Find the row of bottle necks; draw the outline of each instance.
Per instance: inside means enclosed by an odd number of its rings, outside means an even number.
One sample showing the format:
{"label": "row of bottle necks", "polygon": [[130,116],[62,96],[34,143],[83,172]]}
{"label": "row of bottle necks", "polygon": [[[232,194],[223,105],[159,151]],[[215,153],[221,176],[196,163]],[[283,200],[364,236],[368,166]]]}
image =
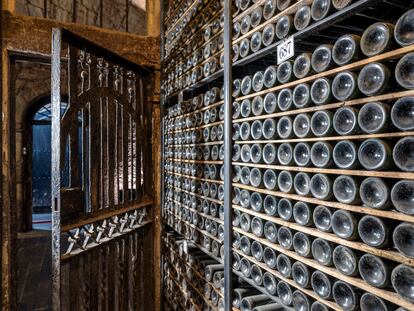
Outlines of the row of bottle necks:
{"label": "row of bottle necks", "polygon": [[[300,288],[311,289],[323,300],[333,300],[345,310],[357,310],[359,306],[364,310],[371,311],[376,302],[380,304],[382,310],[396,310],[395,306],[370,293],[365,293],[360,289],[350,285],[320,271],[315,270],[315,266],[306,265],[299,260],[295,260],[287,255],[246,236],[234,232],[233,246],[234,250],[240,250],[243,255],[239,255],[237,251],[233,251],[233,268],[240,271],[246,278],[250,278],[259,286],[263,286],[270,295],[278,296],[286,306],[293,305],[296,311],[298,306],[293,302],[292,297],[293,292],[291,286],[269,271],[277,271],[285,278],[291,278]],[[305,257],[313,257],[317,263],[326,266],[331,266],[347,276],[359,277],[371,286],[390,290],[390,286],[403,298],[410,301],[412,292],[403,284],[414,281],[411,276],[413,268],[405,265],[400,265],[370,254],[360,252],[345,246],[335,244],[320,238],[312,239],[301,231],[293,235],[289,228],[281,226],[275,235],[275,228],[270,229],[267,238],[272,238],[271,242],[285,245],[287,239],[290,239],[291,248],[298,254]],[[268,269],[263,269],[247,258],[264,263]],[[338,293],[345,291],[348,296],[340,298],[334,292]],[[274,235],[279,236],[280,241],[274,242]],[[312,300],[305,305],[311,306]],[[338,286],[342,287],[334,290]],[[352,304],[347,304],[350,300]]]}
{"label": "row of bottle necks", "polygon": [[[333,232],[339,238],[352,241],[358,240],[371,247],[384,249],[395,248],[405,256],[414,258],[414,252],[410,244],[410,240],[414,235],[414,225],[410,222],[403,222],[392,219],[370,215],[366,215],[342,209],[335,209],[321,205],[312,204],[302,201],[297,201],[285,198],[280,198],[270,195],[265,195],[236,188],[241,193],[232,200],[234,204],[250,211],[254,214],[260,213],[263,217],[252,217],[249,212],[243,213],[238,210],[234,209],[233,226],[239,226],[246,231],[261,237],[267,232],[275,232],[267,226],[277,226],[268,220],[268,225],[264,225],[266,219],[270,216],[284,224],[295,222],[300,226],[315,228],[323,232],[329,233]],[[220,223],[224,222],[224,207],[220,203],[198,198],[194,195],[175,193],[169,192],[166,197],[170,200],[165,204],[165,209],[176,214],[186,221],[203,229],[222,242],[224,238],[224,226]]]}
{"label": "row of bottle necks", "polygon": [[[295,79],[301,79],[311,74],[324,72],[336,66],[342,66],[363,58],[361,56],[372,57],[386,52],[396,47],[393,38],[394,25],[379,22],[368,27],[361,37],[351,34],[347,34],[338,38],[334,45],[323,44],[314,50],[312,54],[304,53],[297,57],[295,61],[288,61],[273,69],[272,75],[268,77],[267,85],[283,84]],[[212,74],[217,70],[218,63],[222,68],[224,64],[223,53],[219,60],[215,57],[210,57],[201,65],[190,71],[191,67],[187,68],[188,63],[193,66],[201,62],[203,57],[196,54],[193,58],[198,63],[184,62],[185,71],[179,66],[175,72],[169,74],[164,86],[168,94],[188,86]],[[233,63],[238,60],[258,51],[262,46],[267,47],[274,41],[274,26],[270,24],[261,32],[256,32],[250,39],[245,38],[238,44],[233,45]],[[379,92],[371,84],[376,81],[369,75],[373,73],[377,75],[378,85],[386,86],[391,72],[387,67],[378,68],[381,64],[374,63],[363,68],[358,79],[359,90],[364,94],[369,96]],[[412,57],[408,55],[397,64],[395,76],[397,81],[403,88],[413,88],[412,79],[407,69],[412,68]],[[403,22],[412,22],[414,14],[413,10],[407,12],[399,19]],[[414,41],[402,42],[400,33],[395,35],[400,39],[395,40],[402,46],[412,45]],[[341,76],[342,82],[353,80],[357,77]],[[264,80],[262,71],[261,86],[257,84],[257,89],[263,88]],[[280,18],[279,22],[289,22],[290,18]],[[337,92],[336,99],[345,97],[345,95]],[[397,23],[396,29],[401,30],[401,25]],[[352,90],[357,90],[355,81]],[[250,90],[246,89],[243,93],[245,95]],[[236,98],[239,90],[233,94]],[[336,85],[341,85],[339,80]],[[205,53],[207,57],[211,53]],[[236,84],[232,87],[237,88]]]}

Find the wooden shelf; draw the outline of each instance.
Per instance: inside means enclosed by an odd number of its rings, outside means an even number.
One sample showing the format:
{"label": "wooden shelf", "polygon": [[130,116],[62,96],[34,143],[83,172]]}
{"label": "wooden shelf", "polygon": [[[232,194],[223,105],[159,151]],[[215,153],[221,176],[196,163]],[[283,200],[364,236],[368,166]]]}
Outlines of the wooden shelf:
{"label": "wooden shelf", "polygon": [[289,250],[286,250],[278,245],[270,242],[265,239],[257,237],[250,233],[247,233],[240,229],[235,227],[234,230],[271,248],[292,258],[293,260],[301,262],[309,267],[313,270],[318,270],[326,274],[335,278],[343,281],[349,284],[359,288],[364,291],[370,292],[382,298],[408,310],[413,310],[413,304],[403,299],[395,293],[387,290],[376,288],[366,283],[362,280],[355,277],[351,277],[344,275],[339,272],[334,268],[323,266],[313,259],[302,257],[298,255],[294,252]]}
{"label": "wooden shelf", "polygon": [[194,180],[196,180],[206,182],[221,184],[224,184],[224,181],[220,180],[216,180],[203,178],[199,178],[194,176],[177,173],[170,171],[165,171],[166,173],[187,178]]}

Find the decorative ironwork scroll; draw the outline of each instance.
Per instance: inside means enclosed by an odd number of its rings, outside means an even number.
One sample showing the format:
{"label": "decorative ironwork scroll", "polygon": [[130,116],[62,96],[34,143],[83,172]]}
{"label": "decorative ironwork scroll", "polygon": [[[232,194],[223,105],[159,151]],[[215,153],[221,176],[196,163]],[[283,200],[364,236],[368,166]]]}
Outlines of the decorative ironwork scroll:
{"label": "decorative ironwork scroll", "polygon": [[[151,109],[145,102],[145,80],[150,76],[148,71],[66,30],[54,29],[52,39],[52,144],[53,272],[54,293],[53,302],[55,310],[145,310],[141,292],[137,292],[136,285],[143,285],[147,271],[143,268],[151,257],[152,241],[146,237],[151,230],[152,209],[151,188]],[[68,106],[64,114],[60,116],[60,88],[61,82],[60,69],[62,56],[68,56],[68,85],[69,97]]]}

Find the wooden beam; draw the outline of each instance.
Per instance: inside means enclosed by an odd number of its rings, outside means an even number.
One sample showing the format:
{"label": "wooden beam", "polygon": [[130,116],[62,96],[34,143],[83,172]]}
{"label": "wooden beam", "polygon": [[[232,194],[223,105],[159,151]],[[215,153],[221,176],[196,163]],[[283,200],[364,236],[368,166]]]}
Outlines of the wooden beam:
{"label": "wooden beam", "polygon": [[15,0],[3,0],[2,3],[2,10],[8,11],[13,14],[15,11]]}

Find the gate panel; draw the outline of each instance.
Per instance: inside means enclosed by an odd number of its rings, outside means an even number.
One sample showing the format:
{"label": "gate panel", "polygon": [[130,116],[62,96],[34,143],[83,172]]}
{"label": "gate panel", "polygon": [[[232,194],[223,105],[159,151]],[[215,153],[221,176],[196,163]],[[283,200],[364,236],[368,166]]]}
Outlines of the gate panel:
{"label": "gate panel", "polygon": [[[151,108],[145,104],[144,79],[148,79],[148,71],[66,30],[54,29],[52,39],[52,165],[53,250],[53,310],[143,310],[143,293],[153,290],[144,285],[145,268],[152,266],[152,255],[151,226],[152,221],[151,174]],[[62,57],[67,57],[69,69],[69,101],[67,111],[61,111],[60,90],[60,67]]]}

